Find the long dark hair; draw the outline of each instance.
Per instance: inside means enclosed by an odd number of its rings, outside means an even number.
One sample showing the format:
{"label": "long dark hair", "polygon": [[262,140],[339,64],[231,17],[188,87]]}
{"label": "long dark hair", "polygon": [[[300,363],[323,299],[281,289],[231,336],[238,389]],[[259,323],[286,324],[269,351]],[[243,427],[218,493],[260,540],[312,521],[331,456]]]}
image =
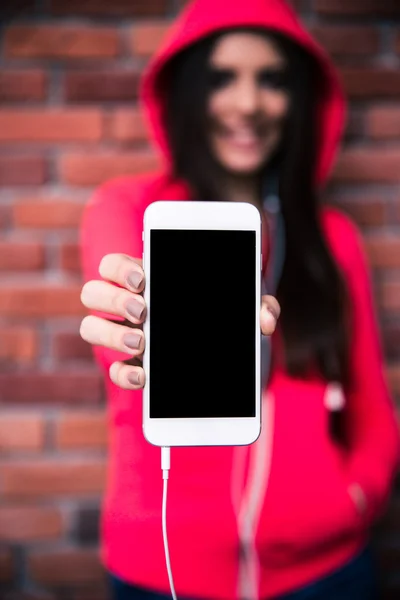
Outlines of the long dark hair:
{"label": "long dark hair", "polygon": [[[349,382],[348,302],[345,284],[327,246],[321,227],[316,189],[314,185],[317,148],[316,118],[321,79],[315,59],[298,45],[278,32],[240,27],[240,31],[253,31],[264,34],[275,43],[288,60],[290,107],[281,146],[272,161],[279,168],[279,190],[286,231],[286,257],[277,296],[282,308],[280,323],[284,344],[284,357],[287,370],[292,376],[301,377],[314,372],[329,381],[337,381],[347,386]],[[173,162],[175,176],[186,181],[199,200],[223,200],[218,184],[221,180],[222,169],[211,155],[206,136],[208,129],[207,100],[209,92],[208,67],[211,54],[217,40],[227,30],[205,38],[177,55],[169,64],[160,80],[158,93],[164,98],[164,120]],[[271,160],[267,168],[271,170]]]}

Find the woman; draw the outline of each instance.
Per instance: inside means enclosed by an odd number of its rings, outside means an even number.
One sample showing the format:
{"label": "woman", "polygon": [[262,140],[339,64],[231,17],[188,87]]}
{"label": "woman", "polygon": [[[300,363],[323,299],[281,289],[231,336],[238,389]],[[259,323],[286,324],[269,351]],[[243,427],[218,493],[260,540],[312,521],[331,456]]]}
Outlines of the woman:
{"label": "woman", "polygon": [[[143,212],[155,200],[220,200],[253,202],[262,212],[265,190],[277,184],[285,232],[285,259],[276,295],[283,311],[273,340],[272,369],[263,400],[263,433],[255,445],[243,448],[174,448],[168,519],[172,567],[178,596],[195,599],[310,598],[367,600],[376,597],[373,569],[366,549],[370,525],[383,510],[398,461],[398,432],[386,384],[365,260],[359,235],[349,219],[336,210],[317,207],[317,196],[328,175],[337,150],[344,118],[344,100],[333,66],[318,45],[304,31],[291,10],[279,0],[199,0],[187,8],[148,69],[143,82],[142,99],[165,160],[162,173],[120,179],[104,184],[87,206],[82,225],[82,252],[85,283],[81,300],[94,313],[82,321],[81,336],[92,344],[106,381],[110,426],[110,466],[102,520],[102,558],[111,576],[115,598],[160,599],[170,595],[162,541],[160,506],[162,491],[159,450],[146,443],[141,432],[141,391],[146,379],[139,361],[146,341],[140,328],[147,311],[141,294],[145,284],[141,265]],[[263,296],[262,328],[265,335],[272,333],[280,307],[273,297]],[[264,214],[264,258],[267,253],[268,215]],[[173,293],[174,269],[171,255],[171,288],[165,293]]]}

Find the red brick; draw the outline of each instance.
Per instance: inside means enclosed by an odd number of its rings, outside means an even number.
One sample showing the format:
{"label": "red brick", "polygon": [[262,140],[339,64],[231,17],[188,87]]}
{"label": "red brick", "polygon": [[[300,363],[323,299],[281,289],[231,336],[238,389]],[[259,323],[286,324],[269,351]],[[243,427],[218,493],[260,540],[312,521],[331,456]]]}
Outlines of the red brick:
{"label": "red brick", "polygon": [[10,223],[11,223],[11,211],[9,206],[0,206],[0,230],[3,230],[8,228]]}
{"label": "red brick", "polygon": [[398,16],[400,13],[400,6],[397,0],[314,0],[314,6],[316,11],[326,15],[361,16]]}
{"label": "red brick", "polygon": [[14,507],[0,506],[0,541],[25,543],[30,541],[54,539],[60,537],[63,527],[62,517],[59,511],[52,508],[26,506]]}
{"label": "red brick", "polygon": [[9,58],[47,58],[54,59],[111,58],[117,56],[119,43],[117,29],[105,27],[84,27],[56,25],[26,26],[17,25],[11,27],[5,32],[4,41],[4,48],[5,56]]}
{"label": "red brick", "polygon": [[0,113],[0,142],[69,142],[73,141],[94,142],[101,140],[103,129],[103,117],[101,111],[96,109],[70,109],[66,110],[52,109],[2,109]]}
{"label": "red brick", "polygon": [[385,139],[400,137],[400,108],[397,106],[386,107],[382,106],[377,106],[368,110],[366,114],[366,127],[368,135],[373,138],[387,138]]}
{"label": "red brick", "polygon": [[394,312],[400,312],[400,282],[386,282],[382,287],[382,304],[383,308],[389,311]]}
{"label": "red brick", "polygon": [[[36,415],[29,416],[24,413],[23,415],[19,414],[10,415],[3,412],[0,415],[0,452],[19,451],[39,451],[43,449],[45,441],[45,425],[42,418]],[[2,530],[0,522],[0,540]]]}
{"label": "red brick", "polygon": [[28,70],[7,70],[2,69],[0,72],[0,102],[38,101],[43,101],[47,94],[47,78],[44,71],[36,69]]}
{"label": "red brick", "polygon": [[141,111],[137,109],[118,109],[110,116],[109,127],[109,136],[123,143],[128,142],[145,140],[148,136],[148,131]]}
{"label": "red brick", "polygon": [[[51,496],[57,496],[93,494],[101,493],[104,488],[106,465],[105,460],[85,460],[81,456],[79,460],[71,461],[52,460],[22,461],[10,463],[3,462],[0,466],[0,473],[2,477],[2,490],[3,498],[9,499],[14,498],[28,499],[39,498],[47,498]],[[70,563],[66,563],[70,567],[66,570],[72,570]]]}
{"label": "red brick", "polygon": [[114,0],[111,2],[108,0],[50,0],[50,5],[52,14],[57,15],[79,15],[90,16],[123,17],[161,16],[165,14],[169,7],[168,0]]}
{"label": "red brick", "polygon": [[0,374],[0,402],[5,403],[31,404],[62,405],[93,405],[99,403],[103,397],[103,385],[102,376],[94,369],[82,371],[57,371],[49,373],[33,373],[17,372]]}
{"label": "red brick", "polygon": [[372,266],[376,267],[395,268],[400,268],[400,241],[397,237],[381,236],[375,236],[367,239],[367,249]]}
{"label": "red brick", "polygon": [[384,201],[378,198],[374,198],[362,196],[339,196],[333,199],[332,198],[332,203],[338,206],[356,222],[359,226],[375,226],[384,225],[386,221],[386,206]]}
{"label": "red brick", "polygon": [[70,228],[77,228],[80,223],[82,214],[84,207],[83,203],[61,199],[42,199],[27,199],[18,201],[13,208],[13,218],[15,226],[25,228],[42,228],[47,229]]}
{"label": "red brick", "polygon": [[3,283],[0,289],[0,316],[5,317],[22,317],[26,318],[43,317],[47,318],[57,316],[80,316],[87,313],[80,300],[81,285],[72,284],[66,286],[50,284],[43,281],[35,281],[30,284],[17,283],[9,284]]}
{"label": "red brick", "polygon": [[78,334],[68,333],[58,333],[54,335],[53,347],[53,351],[52,353],[56,360],[60,361],[75,360],[82,360],[89,361],[93,360],[93,354],[91,345],[84,341]]}
{"label": "red brick", "polygon": [[156,155],[150,151],[138,151],[127,153],[109,153],[93,154],[82,153],[67,154],[62,157],[60,164],[60,175],[62,180],[67,183],[74,185],[81,185],[90,186],[97,185],[115,176],[131,174],[132,175],[143,173],[156,169],[159,165],[159,161]]}
{"label": "red brick", "polygon": [[341,181],[349,181],[393,183],[400,182],[400,149],[396,148],[370,148],[355,148],[344,150],[338,160],[335,170],[335,179]]}
{"label": "red brick", "polygon": [[325,25],[318,25],[311,28],[311,32],[326,50],[331,54],[336,56],[341,55],[348,55],[363,56],[367,54],[376,54],[379,50],[379,33],[376,28],[368,26],[347,26]]}
{"label": "red brick", "polygon": [[107,445],[107,421],[105,412],[95,412],[85,413],[80,412],[76,413],[67,413],[61,416],[56,425],[55,440],[55,444],[57,448],[64,449],[90,448],[91,449],[106,449]]}
{"label": "red brick", "polygon": [[0,186],[15,185],[40,185],[46,182],[47,176],[46,164],[44,158],[40,156],[30,155],[12,155],[8,154],[0,156]]}
{"label": "red brick", "polygon": [[69,550],[38,552],[33,553],[29,556],[28,563],[28,571],[33,580],[44,585],[51,585],[72,584],[100,582],[104,580],[104,572],[99,559],[98,551],[90,549],[67,549]]}
{"label": "red brick", "polygon": [[0,583],[5,583],[11,581],[15,573],[13,556],[10,548],[0,548]]}
{"label": "red brick", "polygon": [[343,83],[346,91],[349,96],[356,98],[374,97],[393,98],[400,96],[400,71],[396,69],[372,67],[342,67],[340,71]]}
{"label": "red brick", "polygon": [[139,77],[137,72],[127,71],[89,71],[86,69],[81,71],[71,71],[66,73],[64,94],[66,101],[81,102],[128,101],[132,101],[137,98]]}
{"label": "red brick", "polygon": [[138,25],[133,29],[131,39],[131,49],[132,53],[141,56],[149,56],[155,53],[162,41],[169,27],[169,23],[164,21],[159,22],[151,22]]}
{"label": "red brick", "polygon": [[80,274],[81,270],[80,250],[78,244],[64,244],[61,248],[61,268],[66,271],[79,272]]}
{"label": "red brick", "polygon": [[4,327],[0,329],[0,360],[10,361],[27,362],[33,361],[37,355],[38,349],[38,342],[36,330],[28,327],[14,326],[16,327]]}
{"label": "red brick", "polygon": [[35,243],[20,243],[11,241],[9,242],[0,242],[0,271],[11,271],[34,270],[43,269],[44,265],[44,249],[43,244]]}

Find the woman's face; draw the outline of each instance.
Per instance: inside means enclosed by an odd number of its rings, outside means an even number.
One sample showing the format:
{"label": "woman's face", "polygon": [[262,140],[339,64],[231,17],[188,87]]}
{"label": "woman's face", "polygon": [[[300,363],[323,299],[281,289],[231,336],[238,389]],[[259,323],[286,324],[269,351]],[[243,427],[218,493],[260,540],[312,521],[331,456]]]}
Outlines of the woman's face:
{"label": "woman's face", "polygon": [[208,102],[208,112],[210,119],[209,139],[213,156],[227,171],[239,175],[251,175],[256,173],[271,157],[278,146],[282,136],[283,124],[288,111],[289,101],[289,94],[286,87],[287,82],[286,61],[274,43],[260,34],[239,32],[226,34],[218,40],[210,58],[211,80],[211,90]]}

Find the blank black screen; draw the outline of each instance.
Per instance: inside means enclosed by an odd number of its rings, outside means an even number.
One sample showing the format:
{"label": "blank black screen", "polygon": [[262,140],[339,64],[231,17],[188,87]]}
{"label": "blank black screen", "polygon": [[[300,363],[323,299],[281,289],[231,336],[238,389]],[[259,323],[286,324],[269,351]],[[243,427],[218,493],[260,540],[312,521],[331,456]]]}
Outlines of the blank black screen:
{"label": "blank black screen", "polygon": [[150,230],[150,418],[202,418],[255,417],[256,387],[255,373],[256,236],[254,231],[198,230]]}

